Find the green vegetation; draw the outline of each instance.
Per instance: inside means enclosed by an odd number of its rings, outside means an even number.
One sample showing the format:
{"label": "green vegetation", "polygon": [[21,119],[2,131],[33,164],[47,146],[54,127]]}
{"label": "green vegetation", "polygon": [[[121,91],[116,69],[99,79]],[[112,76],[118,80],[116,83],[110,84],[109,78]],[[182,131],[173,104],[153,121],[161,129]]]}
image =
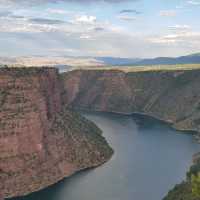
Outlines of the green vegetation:
{"label": "green vegetation", "polygon": [[191,167],[188,173],[187,174],[187,180],[178,185],[175,186],[168,194],[163,200],[200,200],[200,160],[193,165]]}
{"label": "green vegetation", "polygon": [[192,195],[197,198],[200,198],[200,173],[196,174],[198,175],[192,175],[191,181],[192,189]]}
{"label": "green vegetation", "polygon": [[109,159],[113,155],[113,150],[109,146],[105,139],[102,135],[102,131],[92,122],[88,120],[84,117],[79,114],[65,108],[61,112],[56,115],[51,131],[54,135],[63,133],[67,139],[68,143],[73,145],[70,146],[70,150],[72,153],[66,158],[71,162],[75,162],[81,168],[85,168],[89,164],[94,163],[98,164]]}
{"label": "green vegetation", "polygon": [[178,64],[174,65],[160,65],[142,66],[125,66],[121,67],[115,66],[108,66],[96,67],[92,67],[76,68],[77,71],[77,69],[88,70],[118,70],[126,72],[137,72],[154,71],[167,71],[184,70],[199,70],[200,68],[200,64]]}
{"label": "green vegetation", "polygon": [[5,89],[0,89],[0,109],[1,109],[6,101],[7,95],[9,94],[8,91],[4,90]]}
{"label": "green vegetation", "polygon": [[11,74],[16,78],[20,77],[29,76],[40,74],[47,73],[50,71],[48,70],[53,70],[57,71],[57,69],[56,68],[48,67],[39,67],[41,68],[37,67],[1,67],[0,70],[0,74]]}

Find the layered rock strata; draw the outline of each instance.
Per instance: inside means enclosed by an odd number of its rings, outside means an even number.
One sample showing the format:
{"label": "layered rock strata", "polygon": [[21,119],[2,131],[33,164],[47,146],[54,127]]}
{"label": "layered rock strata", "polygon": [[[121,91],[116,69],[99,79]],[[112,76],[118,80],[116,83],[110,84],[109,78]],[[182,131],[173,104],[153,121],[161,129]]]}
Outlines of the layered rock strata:
{"label": "layered rock strata", "polygon": [[100,130],[91,122],[82,117],[78,114],[67,109],[62,104],[62,85],[60,78],[56,69],[48,68],[34,68],[26,69],[22,68],[18,69],[2,68],[0,71],[0,194],[1,198],[5,198],[24,195],[44,188],[57,182],[65,177],[69,176],[78,171],[100,165],[107,161],[111,156],[113,152],[103,137]]}
{"label": "layered rock strata", "polygon": [[65,103],[70,106],[76,109],[80,109],[96,111],[111,112],[127,114],[138,113],[146,114],[165,121],[171,123],[174,128],[181,130],[188,130],[200,132],[200,69],[190,70],[164,70],[127,72],[120,70],[101,70],[76,70],[62,75],[65,88]]}

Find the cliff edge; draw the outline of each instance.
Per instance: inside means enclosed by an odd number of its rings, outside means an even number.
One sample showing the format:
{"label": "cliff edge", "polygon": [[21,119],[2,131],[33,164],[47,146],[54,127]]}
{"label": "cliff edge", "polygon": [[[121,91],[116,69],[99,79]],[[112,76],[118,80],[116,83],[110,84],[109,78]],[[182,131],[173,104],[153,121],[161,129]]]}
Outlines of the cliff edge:
{"label": "cliff edge", "polygon": [[200,81],[200,69],[197,68],[192,70],[181,69],[167,70],[142,70],[130,71],[110,69],[88,70],[77,70],[66,73],[62,75],[65,89],[65,101],[67,105],[77,109],[121,113],[125,114],[138,113],[146,114],[170,123],[177,129],[182,130],[187,130],[200,132],[200,89],[199,85]]}
{"label": "cliff edge", "polygon": [[83,169],[97,166],[102,164],[110,158],[113,152],[101,134],[101,131],[91,122],[82,117],[78,114],[66,109],[62,104],[62,85],[57,70],[52,68],[31,68],[27,69],[23,68],[2,68],[0,71],[0,197],[4,198],[24,195],[44,188],[59,181],[65,177],[69,176],[78,171]]}

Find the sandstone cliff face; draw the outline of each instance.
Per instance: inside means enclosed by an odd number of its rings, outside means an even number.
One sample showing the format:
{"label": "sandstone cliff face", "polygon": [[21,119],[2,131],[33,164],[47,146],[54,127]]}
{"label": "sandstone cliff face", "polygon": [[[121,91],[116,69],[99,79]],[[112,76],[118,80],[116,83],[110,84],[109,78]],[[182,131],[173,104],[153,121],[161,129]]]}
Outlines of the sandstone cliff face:
{"label": "sandstone cliff face", "polygon": [[55,183],[63,178],[83,169],[100,165],[109,159],[112,154],[112,150],[101,135],[101,131],[92,123],[77,114],[65,109],[62,105],[62,85],[59,79],[58,73],[56,69],[45,68],[41,69],[25,69],[0,69],[0,197],[6,197],[21,196],[48,186]]}
{"label": "sandstone cliff face", "polygon": [[116,70],[77,70],[61,75],[65,86],[65,103],[77,109],[82,109],[98,111],[115,112],[129,114],[137,112],[149,115],[171,123],[176,128],[182,130],[191,130],[200,132],[200,70],[195,70],[151,71],[127,72]]}

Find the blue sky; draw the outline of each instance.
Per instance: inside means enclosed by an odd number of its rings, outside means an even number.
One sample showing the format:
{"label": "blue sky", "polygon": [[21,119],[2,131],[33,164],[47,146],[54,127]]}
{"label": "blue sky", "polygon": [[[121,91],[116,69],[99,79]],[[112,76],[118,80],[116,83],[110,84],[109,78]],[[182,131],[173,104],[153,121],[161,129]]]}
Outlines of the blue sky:
{"label": "blue sky", "polygon": [[29,56],[33,55],[54,56],[104,56],[127,57],[146,57],[169,56],[176,56],[199,52],[200,50],[200,28],[199,24],[200,12],[200,0],[104,0],[28,0],[0,0],[0,56]]}

